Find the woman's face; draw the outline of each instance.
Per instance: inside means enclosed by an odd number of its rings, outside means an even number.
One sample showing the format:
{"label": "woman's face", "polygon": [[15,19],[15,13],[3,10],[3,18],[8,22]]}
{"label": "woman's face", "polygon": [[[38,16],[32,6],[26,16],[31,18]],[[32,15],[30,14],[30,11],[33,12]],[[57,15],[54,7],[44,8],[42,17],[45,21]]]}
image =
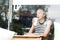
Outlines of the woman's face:
{"label": "woman's face", "polygon": [[38,9],[37,12],[37,17],[40,19],[44,18],[45,14],[44,16],[44,11],[42,9]]}

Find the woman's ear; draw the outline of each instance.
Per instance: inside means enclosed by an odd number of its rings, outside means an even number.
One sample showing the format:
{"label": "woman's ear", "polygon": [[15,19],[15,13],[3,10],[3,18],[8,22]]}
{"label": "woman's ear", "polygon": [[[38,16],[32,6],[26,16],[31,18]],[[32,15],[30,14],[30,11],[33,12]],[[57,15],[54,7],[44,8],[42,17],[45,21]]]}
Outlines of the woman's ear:
{"label": "woman's ear", "polygon": [[43,15],[46,16],[45,12]]}
{"label": "woman's ear", "polygon": [[46,16],[46,12],[44,12],[43,15]]}
{"label": "woman's ear", "polygon": [[45,17],[45,14],[44,15]]}

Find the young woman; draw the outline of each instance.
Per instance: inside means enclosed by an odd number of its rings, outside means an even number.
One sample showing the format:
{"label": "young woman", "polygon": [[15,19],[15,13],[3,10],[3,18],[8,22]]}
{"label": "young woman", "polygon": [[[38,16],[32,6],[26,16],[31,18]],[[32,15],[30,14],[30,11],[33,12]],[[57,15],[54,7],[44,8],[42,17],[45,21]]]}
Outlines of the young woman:
{"label": "young woman", "polygon": [[[39,36],[46,37],[47,37],[50,31],[50,29],[52,22],[51,20],[47,19],[45,11],[43,8],[39,8],[36,10],[36,14],[38,15],[35,16],[38,16],[32,19],[32,27],[30,29],[28,34],[36,36],[38,36],[41,37]],[[33,34],[33,32],[34,32],[34,33]]]}

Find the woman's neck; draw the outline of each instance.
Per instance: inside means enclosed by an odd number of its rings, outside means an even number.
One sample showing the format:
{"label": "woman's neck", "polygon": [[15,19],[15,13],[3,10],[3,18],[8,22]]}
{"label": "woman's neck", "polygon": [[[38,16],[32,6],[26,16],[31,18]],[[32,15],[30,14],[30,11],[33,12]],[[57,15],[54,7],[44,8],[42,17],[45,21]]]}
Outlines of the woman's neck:
{"label": "woman's neck", "polygon": [[41,19],[39,19],[40,24],[41,23],[44,23],[45,19],[43,18]]}

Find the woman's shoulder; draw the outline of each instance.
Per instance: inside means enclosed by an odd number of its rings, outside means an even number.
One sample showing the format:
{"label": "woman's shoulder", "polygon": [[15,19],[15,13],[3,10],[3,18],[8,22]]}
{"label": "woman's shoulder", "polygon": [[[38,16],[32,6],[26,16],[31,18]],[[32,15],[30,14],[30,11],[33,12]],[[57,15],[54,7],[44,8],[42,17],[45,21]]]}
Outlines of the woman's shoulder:
{"label": "woman's shoulder", "polygon": [[48,22],[52,22],[52,19],[48,18],[47,19]]}
{"label": "woman's shoulder", "polygon": [[32,18],[32,20],[39,20],[37,19],[39,18],[36,17]]}
{"label": "woman's shoulder", "polygon": [[47,22],[47,24],[51,24],[50,25],[52,24],[52,20],[49,19]]}

